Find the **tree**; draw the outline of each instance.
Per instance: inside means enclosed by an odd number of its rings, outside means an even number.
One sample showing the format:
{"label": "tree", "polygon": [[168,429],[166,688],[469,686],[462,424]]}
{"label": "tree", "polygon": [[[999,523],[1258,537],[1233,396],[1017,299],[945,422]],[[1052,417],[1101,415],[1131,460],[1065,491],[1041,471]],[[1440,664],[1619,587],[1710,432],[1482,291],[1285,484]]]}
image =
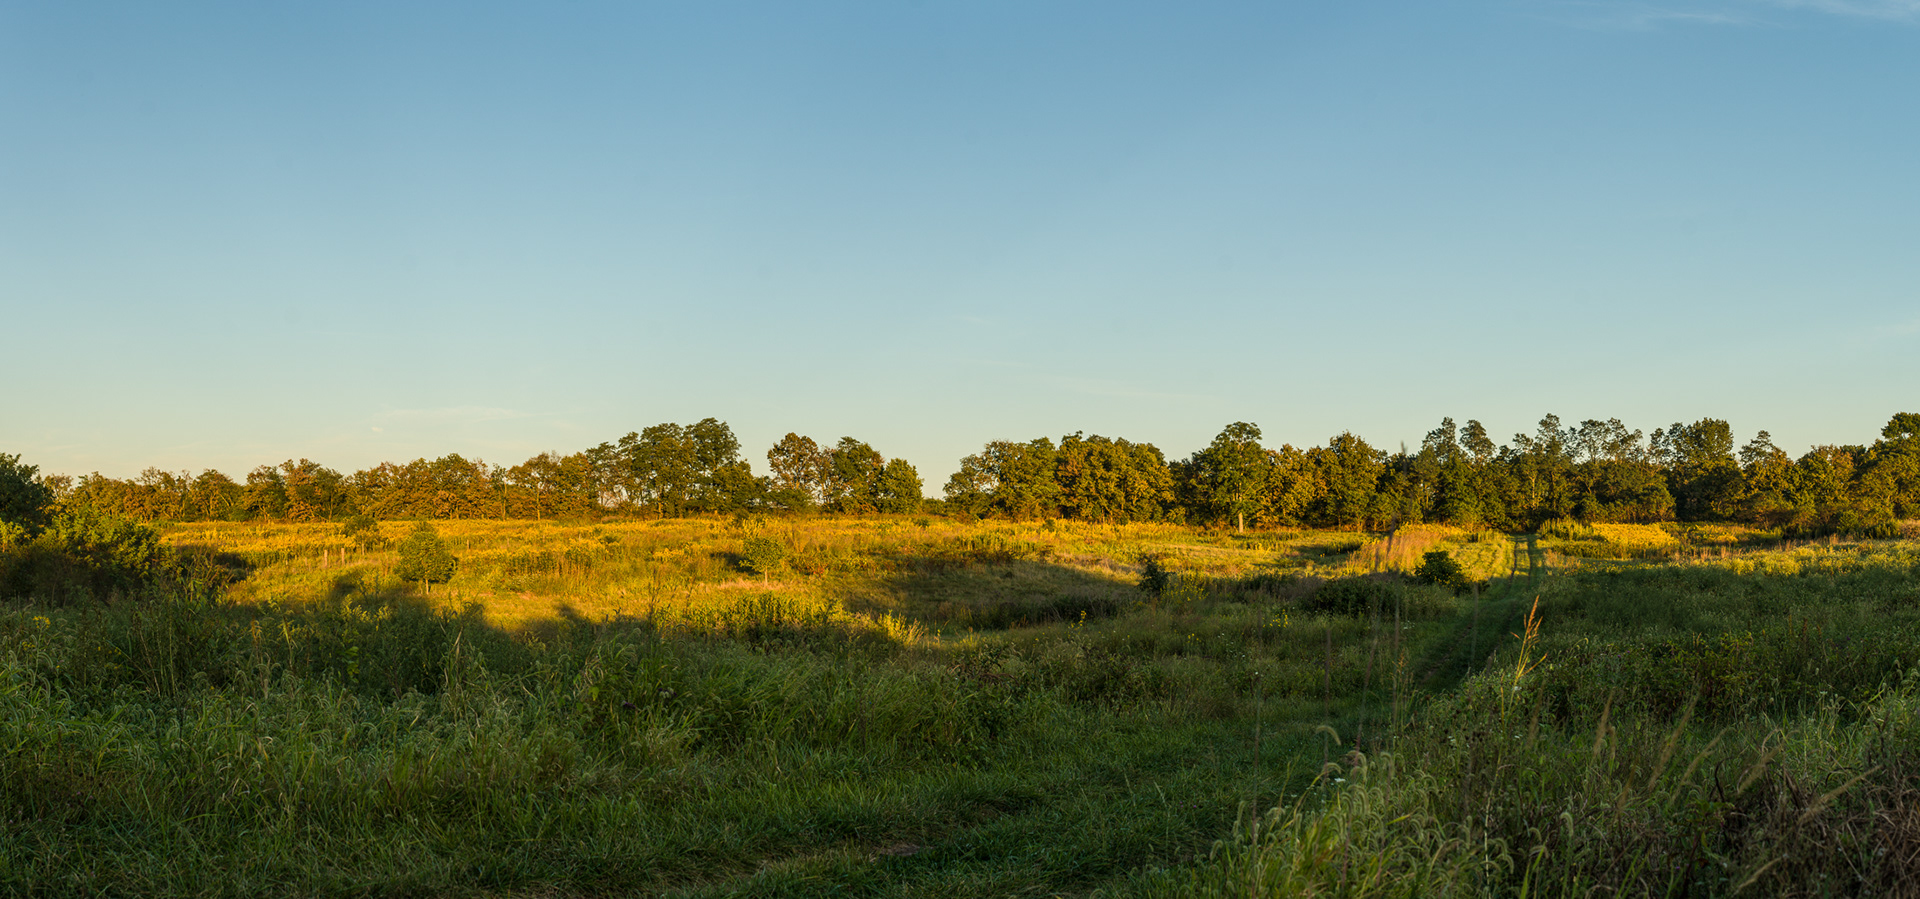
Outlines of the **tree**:
{"label": "tree", "polygon": [[888,461],[878,475],[875,493],[875,504],[878,511],[897,514],[908,514],[919,510],[923,500],[923,482],[914,467],[902,459],[896,458]]}
{"label": "tree", "polygon": [[1161,452],[1150,444],[1137,444],[1098,436],[1084,437],[1079,433],[1063,437],[1056,455],[1055,481],[1060,489],[1058,503],[1064,516],[1093,521],[1120,523],[1160,519],[1173,498],[1173,479]]}
{"label": "tree", "polygon": [[618,443],[623,466],[623,482],[628,496],[635,503],[653,509],[660,517],[677,516],[684,511],[691,499],[696,472],[696,464],[691,443],[678,424],[662,423],[625,436]]}
{"label": "tree", "polygon": [[1463,526],[1472,527],[1485,521],[1485,502],[1482,496],[1482,471],[1494,452],[1492,445],[1479,421],[1470,421],[1465,428],[1457,428],[1452,417],[1444,417],[1439,427],[1425,435],[1416,469],[1430,485],[1431,495],[1427,505],[1433,517]]}
{"label": "tree", "polygon": [[285,517],[291,521],[308,521],[333,518],[345,511],[346,499],[345,479],[337,472],[303,458],[296,463],[290,459],[279,466],[285,497]]}
{"label": "tree", "polygon": [[398,546],[399,563],[394,572],[403,580],[428,584],[449,582],[458,568],[458,560],[452,555],[429,522],[421,521]]}
{"label": "tree", "polygon": [[987,444],[983,454],[997,484],[993,494],[994,509],[1016,520],[1057,514],[1060,488],[1054,476],[1057,467],[1056,450],[1050,439],[1042,437],[1023,443],[997,441]]}
{"label": "tree", "polygon": [[38,534],[50,521],[49,511],[54,501],[53,492],[37,477],[38,467],[22,464],[18,455],[0,453],[0,524],[10,525],[27,535]]}
{"label": "tree", "polygon": [[1195,480],[1199,496],[1216,517],[1234,519],[1237,530],[1244,532],[1246,515],[1258,511],[1274,472],[1269,455],[1260,444],[1261,431],[1256,424],[1237,422],[1226,427],[1206,449],[1194,454],[1190,471]]}
{"label": "tree", "polygon": [[662,517],[680,515],[690,511],[730,511],[754,501],[758,486],[746,463],[738,458],[739,443],[726,423],[710,417],[692,425],[659,424],[621,438],[616,448],[616,482],[631,502],[651,508]]}
{"label": "tree", "polygon": [[244,489],[230,478],[217,470],[207,469],[195,478],[189,489],[188,516],[191,520],[230,520],[239,516],[244,509]]}
{"label": "tree", "polygon": [[1435,550],[1424,554],[1422,562],[1414,571],[1414,579],[1420,583],[1444,586],[1457,590],[1467,585],[1467,576],[1462,566],[1446,550]]}
{"label": "tree", "polygon": [[1279,449],[1268,451],[1272,473],[1263,496],[1258,519],[1267,526],[1298,526],[1322,494],[1322,485],[1306,453],[1288,444],[1284,444]]}
{"label": "tree", "polygon": [[1576,435],[1575,429],[1561,429],[1558,415],[1548,414],[1538,423],[1536,435],[1516,434],[1513,445],[1516,451],[1511,459],[1524,513],[1533,523],[1573,515],[1576,497],[1572,477],[1573,460],[1569,445]]}
{"label": "tree", "polygon": [[949,479],[942,490],[948,506],[976,516],[984,515],[991,509],[998,486],[998,479],[989,462],[983,454],[971,454],[960,459],[960,468]]}
{"label": "tree", "polygon": [[1793,495],[1793,460],[1771,441],[1770,434],[1763,429],[1738,453],[1743,482],[1741,498],[1742,515],[1746,520],[1769,527],[1779,527],[1792,521],[1795,510]]}
{"label": "tree", "polygon": [[1864,496],[1873,497],[1877,505],[1885,508],[1888,515],[1903,518],[1920,517],[1920,415],[1913,413],[1899,413],[1882,429],[1882,438],[1870,446],[1859,480],[1859,492]]}
{"label": "tree", "polygon": [[1015,519],[1058,514],[1061,488],[1056,479],[1058,453],[1050,439],[1042,437],[1027,442],[993,441],[986,444],[981,453],[963,457],[959,472],[951,477],[945,488],[947,503],[975,514],[997,512]]}
{"label": "tree", "polygon": [[824,503],[831,470],[831,458],[813,439],[790,432],[766,453],[771,473],[769,496],[773,502],[791,509],[805,509]]}
{"label": "tree", "polygon": [[1356,530],[1363,529],[1373,506],[1378,483],[1385,466],[1384,455],[1350,432],[1344,432],[1330,439],[1326,447],[1309,450],[1307,455],[1324,487],[1315,517],[1319,523],[1331,526],[1351,526]]}
{"label": "tree", "polygon": [[283,475],[276,466],[261,465],[249,472],[246,482],[244,505],[250,518],[279,519],[286,513],[287,497]]}
{"label": "tree", "polygon": [[1605,421],[1587,420],[1569,432],[1568,444],[1572,460],[1571,473],[1574,516],[1586,521],[1652,521],[1670,517],[1674,504],[1661,471],[1653,465],[1638,430],[1628,431],[1618,418]]}
{"label": "tree", "polygon": [[878,481],[886,463],[885,457],[868,444],[849,436],[841,439],[834,449],[828,453],[825,501],[827,507],[837,512],[857,514],[874,511],[876,507]]}
{"label": "tree", "polygon": [[1675,501],[1678,516],[1685,521],[1728,517],[1736,511],[1741,487],[1740,471],[1734,456],[1732,431],[1724,420],[1704,418],[1690,425],[1675,423],[1668,429],[1656,429],[1651,438],[1653,458],[1666,468],[1669,489]]}
{"label": "tree", "polygon": [[587,452],[563,456],[547,451],[504,471],[504,485],[507,515],[525,518],[576,518],[586,516],[596,507],[599,492],[595,485],[593,460]]}

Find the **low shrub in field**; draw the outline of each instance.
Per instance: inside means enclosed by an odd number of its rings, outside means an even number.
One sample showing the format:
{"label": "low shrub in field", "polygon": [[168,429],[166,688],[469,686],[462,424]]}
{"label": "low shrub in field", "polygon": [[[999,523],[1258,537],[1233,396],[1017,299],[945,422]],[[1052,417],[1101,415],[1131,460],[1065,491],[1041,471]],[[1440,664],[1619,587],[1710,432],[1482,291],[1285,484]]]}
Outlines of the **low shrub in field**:
{"label": "low shrub in field", "polygon": [[458,561],[447,548],[431,524],[423,521],[398,546],[399,561],[394,573],[404,581],[428,583],[446,583],[452,579],[458,568]]}
{"label": "low shrub in field", "polygon": [[1139,559],[1140,575],[1137,582],[1139,588],[1151,597],[1158,598],[1166,592],[1174,574],[1165,567],[1163,558],[1157,554],[1143,554]]}
{"label": "low shrub in field", "polygon": [[763,575],[769,575],[781,566],[787,555],[787,547],[776,539],[760,536],[751,536],[744,541],[741,556],[741,564],[749,571]]}
{"label": "low shrub in field", "polygon": [[1111,594],[1082,593],[1039,598],[1021,601],[1002,601],[974,609],[965,615],[964,621],[968,626],[990,629],[1003,629],[1059,622],[1069,622],[1111,618],[1125,610],[1123,604]]}
{"label": "low shrub in field", "polygon": [[1467,576],[1461,565],[1453,559],[1449,553],[1443,550],[1435,550],[1425,554],[1422,562],[1414,572],[1414,579],[1420,583],[1447,587],[1457,590],[1468,585]]}
{"label": "low shrub in field", "polygon": [[1385,579],[1366,576],[1329,579],[1301,602],[1304,611],[1359,617],[1378,611],[1390,611],[1399,595],[1393,582]]}
{"label": "low shrub in field", "polygon": [[161,548],[159,535],[152,528],[133,519],[83,506],[57,509],[47,526],[30,540],[0,547],[0,596],[37,596],[48,602],[65,603],[84,597],[97,597],[136,591],[167,572],[172,556]]}

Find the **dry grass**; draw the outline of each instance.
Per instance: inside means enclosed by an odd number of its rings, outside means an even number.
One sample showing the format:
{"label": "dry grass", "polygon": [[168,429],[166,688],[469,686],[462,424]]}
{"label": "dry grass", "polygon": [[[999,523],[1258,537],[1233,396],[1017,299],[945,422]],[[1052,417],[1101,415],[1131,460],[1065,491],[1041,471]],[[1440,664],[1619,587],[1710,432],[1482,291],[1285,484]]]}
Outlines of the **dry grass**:
{"label": "dry grass", "polygon": [[1592,530],[1605,542],[1629,554],[1646,553],[1678,547],[1679,542],[1668,530],[1656,525],[1598,523],[1591,525]]}
{"label": "dry grass", "polygon": [[[1157,553],[1180,572],[1211,578],[1240,578],[1276,569],[1274,547],[1300,535],[1253,535],[1253,540],[1167,524],[1099,525],[1069,522],[960,521],[929,517],[755,517],[586,522],[464,520],[433,523],[461,565],[450,584],[415,587],[433,604],[456,610],[472,605],[492,625],[516,630],[558,620],[600,620],[636,616],[693,626],[720,621],[741,604],[772,601],[805,616],[857,619],[872,627],[896,630],[904,619],[964,626],[1032,617],[1039,608],[1133,603],[1140,556]],[[348,537],[336,524],[208,523],[175,524],[164,532],[166,544],[201,548],[245,560],[254,570],[232,593],[241,602],[283,602],[394,589],[395,544],[411,524],[386,521],[373,532]],[[780,541],[787,555],[778,570],[758,575],[742,566],[744,542],[755,536]]]}

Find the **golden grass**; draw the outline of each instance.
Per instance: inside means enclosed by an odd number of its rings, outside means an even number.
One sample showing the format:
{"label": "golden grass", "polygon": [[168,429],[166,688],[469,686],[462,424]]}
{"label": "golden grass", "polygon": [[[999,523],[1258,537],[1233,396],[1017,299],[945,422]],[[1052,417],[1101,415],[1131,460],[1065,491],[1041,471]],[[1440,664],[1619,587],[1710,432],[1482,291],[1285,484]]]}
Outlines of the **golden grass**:
{"label": "golden grass", "polygon": [[[1132,591],[1142,554],[1159,554],[1180,571],[1210,577],[1239,577],[1273,567],[1274,547],[1299,534],[1237,536],[1169,524],[1106,525],[1061,521],[967,521],[911,516],[821,517],[706,517],[662,520],[550,521],[455,520],[432,523],[461,565],[452,582],[424,588],[424,599],[443,608],[476,607],[489,624],[513,629],[561,619],[590,620],[645,616],[664,626],[725,629],[734,611],[748,607],[802,621],[898,632],[906,616],[943,611],[926,605],[924,593],[939,593],[944,612],[960,614],[1025,596]],[[422,591],[394,580],[395,544],[413,528],[413,522],[382,522],[375,533],[347,536],[337,524],[207,522],[169,525],[162,536],[167,544],[241,556],[253,572],[230,593],[239,602],[293,602],[383,591]],[[757,536],[779,540],[788,550],[782,569],[763,577],[739,565],[745,540]],[[980,560],[994,563],[991,577],[969,567]]]}
{"label": "golden grass", "polygon": [[1607,543],[1629,553],[1649,552],[1677,547],[1680,543],[1669,531],[1657,525],[1598,523],[1590,526],[1595,533]]}

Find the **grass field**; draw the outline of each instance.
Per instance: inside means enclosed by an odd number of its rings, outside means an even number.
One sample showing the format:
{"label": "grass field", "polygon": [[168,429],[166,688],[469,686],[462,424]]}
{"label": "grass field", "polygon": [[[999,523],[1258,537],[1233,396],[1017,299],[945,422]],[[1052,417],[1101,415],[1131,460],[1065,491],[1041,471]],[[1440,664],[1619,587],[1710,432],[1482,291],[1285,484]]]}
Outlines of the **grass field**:
{"label": "grass field", "polygon": [[[1778,545],[1760,535],[1622,531],[1518,536],[1425,527],[1384,535],[878,518],[436,523],[460,568],[447,584],[404,584],[394,574],[402,522],[349,536],[338,525],[200,524],[165,527],[165,541],[233,575],[109,602],[0,607],[0,885],[39,894],[658,895],[1502,895],[1531,892],[1896,894],[1920,843],[1888,809],[1909,807],[1920,634],[1920,558],[1909,543]],[[1462,594],[1395,578],[1432,550],[1450,551],[1479,584]],[[1320,610],[1329,578],[1368,596],[1359,614]],[[1148,557],[1166,574],[1157,595],[1138,587]]]}

